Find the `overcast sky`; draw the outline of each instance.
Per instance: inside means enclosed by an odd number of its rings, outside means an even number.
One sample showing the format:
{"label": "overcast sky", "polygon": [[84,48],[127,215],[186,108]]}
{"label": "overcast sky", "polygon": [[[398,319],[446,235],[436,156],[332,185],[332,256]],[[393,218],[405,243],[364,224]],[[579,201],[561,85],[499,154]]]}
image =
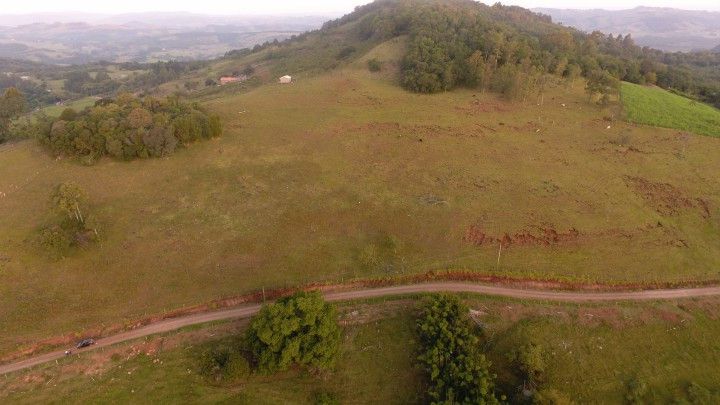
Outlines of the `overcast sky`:
{"label": "overcast sky", "polygon": [[[355,6],[368,3],[368,0],[191,0],[123,0],[117,1],[95,0],[2,0],[1,14],[78,11],[92,13],[106,13],[111,14],[131,12],[164,11],[185,11],[208,14],[341,14],[351,11]],[[690,9],[720,10],[720,0],[644,0],[584,0],[580,2],[576,0],[506,0],[503,4],[513,4],[526,7],[588,8],[625,9],[641,5]],[[483,2],[491,3],[495,0]]]}

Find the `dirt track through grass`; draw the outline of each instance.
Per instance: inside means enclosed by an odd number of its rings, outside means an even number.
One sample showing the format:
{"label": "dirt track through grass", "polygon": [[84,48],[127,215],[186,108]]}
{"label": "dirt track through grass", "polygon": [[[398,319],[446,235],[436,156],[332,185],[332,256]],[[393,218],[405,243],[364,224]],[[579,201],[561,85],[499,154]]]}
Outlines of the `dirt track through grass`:
{"label": "dirt track through grass", "polygon": [[[326,293],[325,298],[331,302],[414,294],[444,292],[480,294],[517,299],[523,299],[574,302],[675,300],[679,299],[707,297],[720,295],[720,287],[709,287],[692,289],[654,290],[623,292],[595,292],[547,291],[449,282],[447,283],[433,283],[387,287],[374,289]],[[84,352],[159,333],[167,332],[194,325],[215,321],[251,317],[260,310],[261,304],[253,304],[236,308],[207,313],[190,315],[162,321],[133,330],[98,340],[95,345],[77,352]],[[53,352],[37,356],[15,363],[0,366],[0,375],[21,370],[62,358],[65,350],[59,350]]]}

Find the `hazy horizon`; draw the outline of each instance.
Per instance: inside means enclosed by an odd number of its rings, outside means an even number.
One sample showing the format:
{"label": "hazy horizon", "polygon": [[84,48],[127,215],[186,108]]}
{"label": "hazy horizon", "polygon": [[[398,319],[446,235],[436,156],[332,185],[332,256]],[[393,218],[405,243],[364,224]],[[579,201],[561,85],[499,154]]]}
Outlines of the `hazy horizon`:
{"label": "hazy horizon", "polygon": [[[151,2],[136,0],[129,0],[122,3],[109,3],[84,0],[71,0],[60,3],[47,0],[40,0],[31,2],[18,2],[8,5],[4,5],[0,15],[12,16],[10,15],[74,14],[86,16],[104,16],[143,13],[188,13],[212,16],[295,16],[340,15],[352,11],[355,7],[372,2],[367,0],[318,0],[309,4],[288,0],[279,0],[262,2],[254,1],[241,1],[230,3],[220,0],[207,0],[201,3],[185,1],[161,1]],[[640,7],[661,7],[692,10],[720,11],[720,4],[715,0],[693,0],[682,3],[676,0],[634,1],[612,0],[588,0],[578,6],[577,2],[566,0],[513,0],[501,2],[507,5],[515,5],[528,8],[593,9],[616,10],[625,10]],[[491,4],[495,1],[483,1],[482,3]]]}

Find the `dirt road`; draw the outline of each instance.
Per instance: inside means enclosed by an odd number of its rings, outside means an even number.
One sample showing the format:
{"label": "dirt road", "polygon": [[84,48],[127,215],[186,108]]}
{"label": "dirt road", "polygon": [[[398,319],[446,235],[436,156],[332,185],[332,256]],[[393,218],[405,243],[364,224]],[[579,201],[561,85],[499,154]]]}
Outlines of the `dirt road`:
{"label": "dirt road", "polygon": [[[633,291],[629,292],[581,292],[537,290],[453,282],[430,283],[398,286],[370,289],[325,293],[327,301],[339,301],[431,292],[462,292],[521,299],[576,302],[666,300],[720,296],[720,287],[693,288],[683,289]],[[93,346],[72,352],[77,353],[92,350],[151,335],[175,330],[188,326],[221,320],[247,318],[257,313],[262,305],[253,304],[235,308],[200,314],[195,314],[161,321],[137,329],[100,339]],[[0,375],[24,369],[63,358],[65,350],[59,350],[12,363],[0,366]]]}

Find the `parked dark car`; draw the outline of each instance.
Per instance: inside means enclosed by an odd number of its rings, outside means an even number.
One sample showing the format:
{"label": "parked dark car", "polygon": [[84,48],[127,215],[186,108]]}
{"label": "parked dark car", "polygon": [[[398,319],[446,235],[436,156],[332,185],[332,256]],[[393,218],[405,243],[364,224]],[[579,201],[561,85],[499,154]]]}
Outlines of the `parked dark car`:
{"label": "parked dark car", "polygon": [[92,345],[96,343],[95,342],[93,339],[85,339],[83,340],[82,340],[76,344],[76,348],[80,349],[81,348],[87,347]]}

